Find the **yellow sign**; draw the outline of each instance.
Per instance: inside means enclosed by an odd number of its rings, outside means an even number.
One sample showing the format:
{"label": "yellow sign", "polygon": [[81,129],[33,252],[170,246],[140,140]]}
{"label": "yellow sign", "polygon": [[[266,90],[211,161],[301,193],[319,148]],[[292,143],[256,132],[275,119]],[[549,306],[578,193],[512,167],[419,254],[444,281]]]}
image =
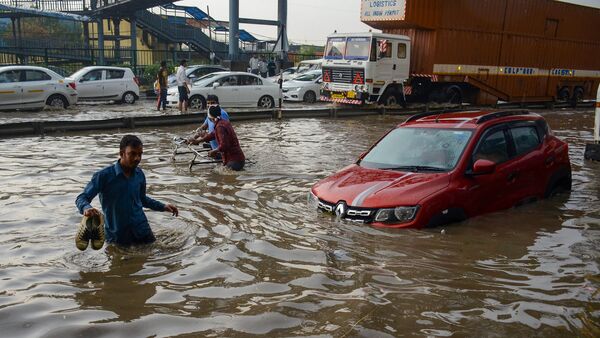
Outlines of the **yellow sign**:
{"label": "yellow sign", "polygon": [[334,99],[343,99],[346,97],[342,94],[335,93],[330,96]]}
{"label": "yellow sign", "polygon": [[352,99],[356,97],[356,93],[354,91],[351,91],[347,92],[347,98],[351,98]]}

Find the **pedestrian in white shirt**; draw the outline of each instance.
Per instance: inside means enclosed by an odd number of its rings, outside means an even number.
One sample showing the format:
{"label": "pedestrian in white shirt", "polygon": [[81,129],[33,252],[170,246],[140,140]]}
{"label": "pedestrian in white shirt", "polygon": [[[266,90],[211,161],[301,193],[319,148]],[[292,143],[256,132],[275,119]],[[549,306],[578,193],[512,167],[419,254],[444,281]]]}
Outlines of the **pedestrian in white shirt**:
{"label": "pedestrian in white shirt", "polygon": [[190,83],[189,79],[186,75],[186,70],[187,62],[185,59],[181,61],[176,74],[176,78],[178,89],[179,95],[178,108],[181,113],[186,113],[187,111],[189,99],[188,97],[189,91],[189,87]]}
{"label": "pedestrian in white shirt", "polygon": [[249,61],[249,66],[252,74],[258,75],[259,73],[259,60],[253,55],[252,55]]}

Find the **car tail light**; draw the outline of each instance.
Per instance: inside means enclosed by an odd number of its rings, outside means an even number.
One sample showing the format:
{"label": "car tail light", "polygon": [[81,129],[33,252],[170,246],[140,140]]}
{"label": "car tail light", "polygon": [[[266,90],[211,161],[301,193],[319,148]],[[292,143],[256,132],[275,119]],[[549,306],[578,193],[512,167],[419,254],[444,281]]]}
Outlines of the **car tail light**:
{"label": "car tail light", "polygon": [[138,78],[134,76],[134,78],[133,78],[135,82],[139,87],[140,83]]}
{"label": "car tail light", "polygon": [[74,90],[76,90],[76,84],[75,82],[71,82],[67,84]]}
{"label": "car tail light", "polygon": [[366,79],[365,83],[366,82],[368,84],[369,84],[373,83],[373,79]]}

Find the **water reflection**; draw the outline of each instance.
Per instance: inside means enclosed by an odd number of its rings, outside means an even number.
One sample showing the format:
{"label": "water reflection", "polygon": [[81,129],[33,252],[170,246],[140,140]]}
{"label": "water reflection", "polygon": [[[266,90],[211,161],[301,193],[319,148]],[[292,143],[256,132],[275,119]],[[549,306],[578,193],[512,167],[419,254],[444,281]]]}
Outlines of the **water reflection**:
{"label": "water reflection", "polygon": [[149,247],[78,252],[72,242],[79,216],[72,203],[93,172],[115,160],[120,133],[0,140],[0,324],[7,336],[246,336],[250,335],[339,337],[344,336],[386,337],[407,336],[490,336],[597,336],[598,331],[600,214],[597,207],[600,184],[600,164],[582,161],[583,145],[591,136],[588,113],[562,112],[546,116],[556,133],[569,142],[574,173],[573,192],[557,198],[469,220],[457,225],[427,231],[378,229],[342,222],[306,209],[306,191],[315,181],[345,166],[386,130],[403,119],[394,117],[372,117],[355,119],[271,121],[235,124],[241,144],[252,163],[241,173],[224,172],[212,166],[197,166],[190,173],[185,162],[170,163],[171,137],[187,132],[187,128],[149,129],[139,132],[145,144],[143,165],[148,181],[148,194],[157,199],[179,205],[181,213],[177,219],[153,211],[147,214],[158,241]]}

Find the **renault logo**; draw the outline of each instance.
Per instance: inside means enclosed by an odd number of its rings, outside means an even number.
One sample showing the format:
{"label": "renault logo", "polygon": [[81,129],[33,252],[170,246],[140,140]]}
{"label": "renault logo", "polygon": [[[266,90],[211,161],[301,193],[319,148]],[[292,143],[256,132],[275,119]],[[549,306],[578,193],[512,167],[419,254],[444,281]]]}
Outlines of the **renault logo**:
{"label": "renault logo", "polygon": [[336,206],[335,208],[335,212],[336,216],[341,217],[342,217],[346,216],[347,210],[347,206],[345,202],[344,201],[340,201]]}

